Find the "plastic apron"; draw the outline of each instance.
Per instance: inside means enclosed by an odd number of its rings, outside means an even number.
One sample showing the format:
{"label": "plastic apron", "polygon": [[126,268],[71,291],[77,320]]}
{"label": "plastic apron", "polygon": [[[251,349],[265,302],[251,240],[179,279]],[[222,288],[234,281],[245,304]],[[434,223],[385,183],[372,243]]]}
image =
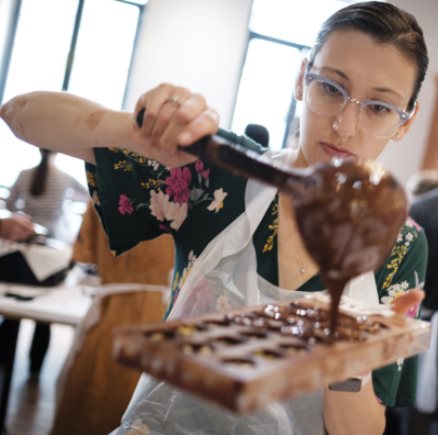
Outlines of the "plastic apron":
{"label": "plastic apron", "polygon": [[[220,407],[181,391],[170,385],[143,374],[139,382],[129,405],[122,419],[121,426],[112,433],[117,435],[152,434],[178,434],[274,435],[324,435],[322,389],[292,400],[271,404],[263,410],[246,416],[239,416]],[[302,297],[303,292],[285,290],[271,284],[257,274],[256,254],[252,242],[252,236],[275,196],[276,189],[249,179],[245,195],[245,212],[213,239],[195,262],[169,315],[169,319],[200,315],[216,311]],[[370,273],[361,276],[349,284],[345,294],[372,304],[378,303],[374,275]],[[290,149],[279,152],[268,152],[274,161],[289,162],[292,156]]]}

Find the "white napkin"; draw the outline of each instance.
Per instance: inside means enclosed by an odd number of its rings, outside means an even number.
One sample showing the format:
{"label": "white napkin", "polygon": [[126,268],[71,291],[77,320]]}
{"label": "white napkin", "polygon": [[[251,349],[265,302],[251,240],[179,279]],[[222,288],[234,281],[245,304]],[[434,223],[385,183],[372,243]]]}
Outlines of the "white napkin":
{"label": "white napkin", "polygon": [[38,280],[41,281],[62,270],[68,267],[72,254],[72,249],[69,245],[64,245],[54,248],[54,247],[32,244],[14,242],[3,239],[0,238],[0,257],[17,251],[21,252],[27,262],[28,265]]}

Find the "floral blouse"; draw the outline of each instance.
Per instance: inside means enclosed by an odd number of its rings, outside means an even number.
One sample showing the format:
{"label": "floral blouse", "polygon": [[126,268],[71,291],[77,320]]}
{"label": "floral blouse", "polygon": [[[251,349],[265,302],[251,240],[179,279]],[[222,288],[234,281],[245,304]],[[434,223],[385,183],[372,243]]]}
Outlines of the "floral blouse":
{"label": "floral blouse", "polygon": [[[95,148],[96,165],[87,164],[87,178],[92,199],[108,237],[110,246],[116,256],[142,241],[156,237],[163,233],[171,233],[175,242],[175,259],[169,312],[192,266],[207,244],[244,211],[244,195],[247,180],[200,160],[182,167],[169,169],[152,160],[140,156],[123,149],[105,148]],[[375,274],[380,302],[386,304],[412,287],[423,287],[427,258],[427,246],[424,232],[409,217],[400,232],[398,239],[385,263]],[[413,405],[415,397],[417,358],[413,357],[373,372],[373,383],[376,394],[386,406]],[[276,196],[264,216],[253,236],[253,243],[256,251],[258,273],[274,285],[278,285],[277,238],[278,224],[278,196]],[[221,129],[218,135],[262,154],[265,150],[250,139]],[[306,291],[319,291],[325,289],[319,276],[314,276],[297,290]],[[418,308],[409,314],[416,317]]]}

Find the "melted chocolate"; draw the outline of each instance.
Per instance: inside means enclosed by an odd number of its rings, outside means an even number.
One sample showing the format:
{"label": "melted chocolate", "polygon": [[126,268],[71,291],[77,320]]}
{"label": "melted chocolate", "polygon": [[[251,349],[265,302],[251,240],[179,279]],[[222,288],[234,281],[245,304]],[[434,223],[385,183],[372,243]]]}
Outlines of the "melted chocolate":
{"label": "melted chocolate", "polygon": [[265,334],[269,331],[273,331],[287,337],[295,337],[303,341],[308,345],[319,343],[331,344],[333,340],[364,341],[371,334],[375,334],[381,330],[381,325],[365,316],[361,315],[355,316],[348,314],[340,313],[337,326],[335,333],[332,333],[331,325],[332,319],[332,310],[328,311],[327,309],[313,306],[298,301],[294,301],[287,305],[281,305],[269,304],[262,311],[250,313],[231,315],[227,318],[231,323],[251,327]]}
{"label": "melted chocolate", "polygon": [[401,226],[406,217],[407,209],[406,195],[394,178],[375,164],[356,160],[347,160],[333,160],[329,163],[313,167],[315,176],[320,177],[319,190],[312,195],[296,199],[294,203],[298,225],[307,249],[319,266],[321,277],[329,289],[332,303],[330,330],[335,333],[337,307],[346,284],[353,278],[363,273],[374,270],[382,264],[393,246]]}
{"label": "melted chocolate", "polygon": [[307,249],[318,265],[321,277],[329,290],[331,298],[330,334],[334,334],[336,330],[338,306],[345,285],[353,278],[365,272],[373,271],[383,263],[395,241],[398,233],[407,213],[407,200],[404,191],[393,177],[375,163],[353,159],[337,159],[302,170],[272,163],[269,159],[235,145],[229,144],[218,138],[205,137],[191,146],[182,148],[186,151],[201,157],[238,175],[256,178],[292,195],[298,225]]}

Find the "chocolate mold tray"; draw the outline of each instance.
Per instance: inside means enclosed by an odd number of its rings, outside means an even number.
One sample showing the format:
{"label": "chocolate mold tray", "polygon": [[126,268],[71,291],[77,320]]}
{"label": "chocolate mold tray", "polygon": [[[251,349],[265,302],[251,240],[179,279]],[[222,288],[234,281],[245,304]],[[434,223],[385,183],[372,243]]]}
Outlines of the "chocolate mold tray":
{"label": "chocolate mold tray", "polygon": [[430,328],[429,323],[396,315],[386,316],[380,314],[362,315],[341,308],[336,337],[331,337],[328,328],[329,304],[317,298],[308,297],[294,301],[246,308],[219,314],[213,314],[140,326],[127,326],[114,329],[114,359],[125,365],[147,373],[158,379],[166,381],[181,389],[211,401],[237,413],[244,414],[258,410],[274,401],[289,399],[321,387],[385,365],[426,350],[429,342]]}

